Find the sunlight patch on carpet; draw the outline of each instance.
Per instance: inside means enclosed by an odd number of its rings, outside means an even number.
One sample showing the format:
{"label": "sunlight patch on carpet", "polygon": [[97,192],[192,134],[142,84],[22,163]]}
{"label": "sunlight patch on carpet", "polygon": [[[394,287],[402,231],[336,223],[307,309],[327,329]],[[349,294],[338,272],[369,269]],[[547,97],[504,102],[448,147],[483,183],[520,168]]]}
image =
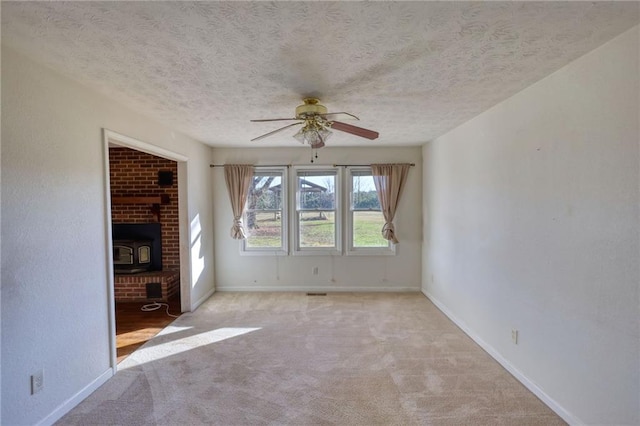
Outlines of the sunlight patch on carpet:
{"label": "sunlight patch on carpet", "polygon": [[182,326],[168,325],[160,332],[156,335],[159,336],[163,336],[175,333],[182,332],[195,328],[191,326]]}
{"label": "sunlight patch on carpet", "polygon": [[[214,343],[256,331],[261,329],[261,327],[226,327],[172,340],[158,344],[154,344],[154,340],[150,341],[151,345],[146,345],[140,348],[118,366],[120,370],[159,360]],[[169,333],[163,333],[164,336]]]}

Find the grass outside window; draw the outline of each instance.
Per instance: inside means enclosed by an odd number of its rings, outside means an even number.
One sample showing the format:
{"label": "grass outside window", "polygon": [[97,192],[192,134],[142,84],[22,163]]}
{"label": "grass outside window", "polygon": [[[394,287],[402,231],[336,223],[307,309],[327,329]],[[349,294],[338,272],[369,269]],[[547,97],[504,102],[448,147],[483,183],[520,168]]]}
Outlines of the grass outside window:
{"label": "grass outside window", "polygon": [[[300,224],[301,243],[306,247],[322,247],[333,246],[335,242],[334,228],[335,224],[335,212],[303,212]],[[372,212],[360,211],[354,213],[354,247],[374,247],[387,246],[387,241],[381,236],[381,230],[384,224],[384,218],[380,212]],[[247,241],[248,247],[268,247],[277,248],[281,246],[281,234],[282,222],[280,217],[273,213],[256,213],[256,225]]]}
{"label": "grass outside window", "polygon": [[299,231],[301,247],[335,247],[336,243],[335,238],[335,213],[332,211],[307,211],[305,212],[300,212]]}
{"label": "grass outside window", "polygon": [[387,247],[388,245],[388,241],[384,239],[381,232],[385,222],[382,212],[378,211],[353,211],[353,247],[360,248]]}
{"label": "grass outside window", "polygon": [[250,234],[246,241],[247,248],[280,248],[282,245],[282,219],[280,213],[269,213],[261,212],[259,213],[255,213],[255,222],[253,226],[250,230]]}

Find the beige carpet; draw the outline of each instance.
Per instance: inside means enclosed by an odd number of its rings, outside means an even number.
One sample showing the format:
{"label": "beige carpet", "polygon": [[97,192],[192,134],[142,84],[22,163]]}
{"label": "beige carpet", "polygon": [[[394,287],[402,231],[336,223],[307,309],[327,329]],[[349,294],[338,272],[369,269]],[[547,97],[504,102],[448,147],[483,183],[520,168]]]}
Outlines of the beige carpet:
{"label": "beige carpet", "polygon": [[565,423],[445,317],[430,301],[420,294],[330,294],[326,296],[308,296],[303,293],[217,293],[193,313],[184,315],[120,364],[118,374],[60,420],[59,425],[452,425],[557,425]]}

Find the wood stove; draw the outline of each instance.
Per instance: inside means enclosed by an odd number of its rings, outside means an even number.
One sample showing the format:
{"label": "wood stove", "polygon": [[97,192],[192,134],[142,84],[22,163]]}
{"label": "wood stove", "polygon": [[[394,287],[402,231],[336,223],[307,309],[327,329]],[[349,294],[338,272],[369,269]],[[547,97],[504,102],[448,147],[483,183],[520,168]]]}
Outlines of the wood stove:
{"label": "wood stove", "polygon": [[148,271],[152,265],[152,241],[136,240],[114,240],[113,245],[113,257],[114,269],[116,273],[135,273]]}
{"label": "wood stove", "polygon": [[113,236],[113,258],[114,272],[117,274],[132,274],[151,271],[162,271],[161,225],[158,223],[143,223],[139,224],[131,223],[126,224],[113,224],[112,234]]}

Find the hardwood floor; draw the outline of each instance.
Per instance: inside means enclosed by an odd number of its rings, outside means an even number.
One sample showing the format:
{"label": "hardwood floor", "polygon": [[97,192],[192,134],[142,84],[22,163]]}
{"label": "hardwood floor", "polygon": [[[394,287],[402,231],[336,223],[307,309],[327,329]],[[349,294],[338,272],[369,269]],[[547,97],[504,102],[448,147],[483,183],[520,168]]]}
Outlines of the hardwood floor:
{"label": "hardwood floor", "polygon": [[[119,363],[138,348],[153,337],[176,318],[167,315],[167,309],[165,305],[155,311],[141,311],[142,306],[154,302],[116,302],[116,334],[117,362]],[[174,297],[169,300],[169,313],[173,315],[180,315],[180,301],[179,297]]]}

